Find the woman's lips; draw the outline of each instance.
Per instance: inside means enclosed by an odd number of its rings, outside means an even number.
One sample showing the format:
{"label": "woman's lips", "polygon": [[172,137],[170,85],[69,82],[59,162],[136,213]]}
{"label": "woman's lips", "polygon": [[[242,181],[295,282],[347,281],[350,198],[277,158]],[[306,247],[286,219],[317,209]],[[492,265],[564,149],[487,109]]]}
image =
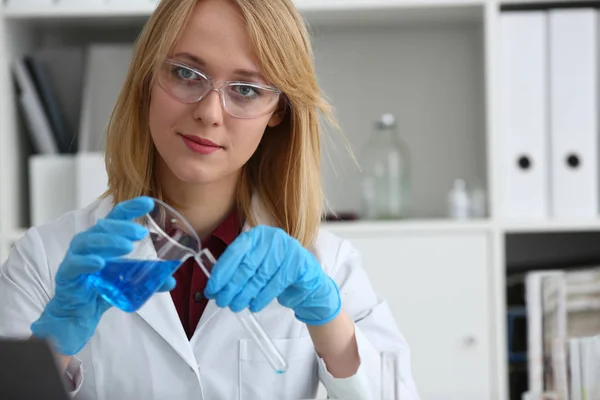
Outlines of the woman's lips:
{"label": "woman's lips", "polygon": [[194,152],[201,154],[211,154],[223,148],[212,141],[197,136],[180,134],[184,143],[188,148]]}

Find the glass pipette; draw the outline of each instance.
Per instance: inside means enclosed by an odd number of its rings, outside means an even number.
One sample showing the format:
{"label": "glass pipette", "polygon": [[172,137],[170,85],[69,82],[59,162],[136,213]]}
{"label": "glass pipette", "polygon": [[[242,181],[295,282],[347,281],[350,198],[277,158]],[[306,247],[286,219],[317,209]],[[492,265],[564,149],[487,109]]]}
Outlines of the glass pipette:
{"label": "glass pipette", "polygon": [[[158,254],[168,259],[179,259],[182,255],[177,253],[176,247],[193,256],[195,260],[205,275],[210,278],[209,269],[216,265],[216,260],[208,249],[202,249],[202,244],[197,234],[186,219],[176,210],[161,200],[153,199],[155,204],[154,210],[147,215],[151,231],[166,239],[171,245],[166,253]],[[235,314],[239,320],[257,344],[272,368],[278,373],[284,373],[288,366],[286,361],[281,353],[254,315],[247,308]],[[170,232],[175,228],[173,235],[167,234],[166,230]]]}
{"label": "glass pipette", "polygon": [[[278,374],[284,373],[287,369],[287,363],[275,345],[259,323],[253,314],[247,308],[235,314],[239,320],[258,345],[270,364]],[[204,249],[200,254],[195,256],[195,260],[207,277],[210,278],[210,274],[205,264],[211,267],[216,263],[216,260],[208,249]]]}

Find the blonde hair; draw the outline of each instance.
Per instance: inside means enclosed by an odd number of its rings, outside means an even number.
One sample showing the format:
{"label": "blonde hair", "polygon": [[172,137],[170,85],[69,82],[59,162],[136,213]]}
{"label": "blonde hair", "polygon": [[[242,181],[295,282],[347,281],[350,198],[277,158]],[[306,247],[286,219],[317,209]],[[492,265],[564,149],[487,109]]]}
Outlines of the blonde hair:
{"label": "blonde hair", "polygon": [[[238,212],[251,225],[256,225],[255,217],[251,212],[251,199],[254,194],[259,196],[265,208],[272,216],[274,223],[307,247],[314,241],[323,212],[323,194],[320,168],[321,154],[319,112],[336,126],[329,105],[323,97],[316,80],[312,50],[307,29],[302,18],[290,0],[230,0],[238,6],[244,19],[265,79],[283,91],[286,99],[285,116],[281,124],[274,128],[267,127],[258,149],[245,166],[237,190]],[[157,68],[174,48],[198,0],[162,0],[142,31],[136,43],[130,68],[110,121],[107,133],[106,166],[108,174],[108,189],[105,195],[111,195],[115,203],[142,195],[163,198],[155,177],[155,160],[157,153],[151,138],[148,123],[148,114],[151,88]]]}

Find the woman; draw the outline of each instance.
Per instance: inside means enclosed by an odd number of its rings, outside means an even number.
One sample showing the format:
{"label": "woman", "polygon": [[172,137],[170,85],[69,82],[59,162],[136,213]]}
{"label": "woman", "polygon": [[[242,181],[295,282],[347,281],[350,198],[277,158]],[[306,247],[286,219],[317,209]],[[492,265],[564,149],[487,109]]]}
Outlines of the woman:
{"label": "woman", "polygon": [[[379,398],[379,353],[385,349],[400,353],[399,379],[405,400],[418,398],[410,374],[409,351],[385,303],[376,296],[360,263],[359,255],[349,243],[319,229],[322,206],[318,112],[330,115],[316,83],[308,34],[291,0],[162,0],[137,42],[131,67],[108,130],[106,157],[109,182],[108,194],[85,209],[74,211],[47,225],[30,229],[0,271],[0,335],[51,339],[63,369],[72,382],[74,397],[85,399],[294,399],[314,397],[320,380],[331,398]],[[152,209],[152,202],[146,195],[161,198],[178,208],[219,259],[207,283],[198,267],[188,262],[136,313],[125,313],[111,306],[83,283],[86,275],[100,270],[111,257],[145,258],[147,230],[132,221]],[[233,314],[249,306],[290,363],[287,373],[276,375]]]}

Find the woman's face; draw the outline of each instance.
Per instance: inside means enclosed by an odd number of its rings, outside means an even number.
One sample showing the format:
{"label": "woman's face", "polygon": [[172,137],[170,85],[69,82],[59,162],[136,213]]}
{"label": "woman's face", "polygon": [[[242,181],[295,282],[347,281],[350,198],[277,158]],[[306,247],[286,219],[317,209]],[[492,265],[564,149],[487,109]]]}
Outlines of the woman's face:
{"label": "woman's face", "polygon": [[[255,151],[267,126],[274,126],[281,122],[281,115],[274,110],[265,115],[251,119],[239,119],[224,111],[218,92],[211,91],[198,103],[184,104],[163,89],[162,85],[156,84],[152,87],[149,115],[149,126],[154,143],[160,156],[159,162],[164,163],[175,177],[184,183],[199,184],[213,183],[228,178],[236,178],[241,168],[249,159]],[[197,4],[179,42],[170,58],[194,68],[217,81],[240,81],[267,84],[260,74],[260,67],[256,58],[241,14],[234,4],[225,0],[203,0]],[[184,70],[181,74],[185,77],[190,74]]]}

